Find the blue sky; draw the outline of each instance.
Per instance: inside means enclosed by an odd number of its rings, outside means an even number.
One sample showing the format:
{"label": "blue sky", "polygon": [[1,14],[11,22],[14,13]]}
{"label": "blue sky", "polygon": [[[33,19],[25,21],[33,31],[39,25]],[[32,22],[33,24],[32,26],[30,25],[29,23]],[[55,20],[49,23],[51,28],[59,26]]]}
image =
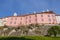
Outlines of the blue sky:
{"label": "blue sky", "polygon": [[60,0],[0,0],[0,18],[7,16],[12,16],[15,11],[18,15],[33,13],[34,11],[38,12],[42,12],[44,9],[46,11],[48,9],[53,11],[57,14],[60,14]]}

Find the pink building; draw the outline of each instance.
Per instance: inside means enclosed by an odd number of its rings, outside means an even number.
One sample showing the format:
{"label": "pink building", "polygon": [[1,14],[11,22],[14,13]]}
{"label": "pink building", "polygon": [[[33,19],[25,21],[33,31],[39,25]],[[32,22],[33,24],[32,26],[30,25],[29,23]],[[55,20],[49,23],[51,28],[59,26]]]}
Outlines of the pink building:
{"label": "pink building", "polygon": [[18,17],[15,13],[16,16],[14,16],[8,17],[7,22],[6,20],[6,25],[9,26],[15,26],[24,25],[35,24],[35,23],[42,24],[56,24],[57,22],[56,18],[55,13],[51,11],[47,11],[47,12],[36,13],[23,15],[19,16]]}

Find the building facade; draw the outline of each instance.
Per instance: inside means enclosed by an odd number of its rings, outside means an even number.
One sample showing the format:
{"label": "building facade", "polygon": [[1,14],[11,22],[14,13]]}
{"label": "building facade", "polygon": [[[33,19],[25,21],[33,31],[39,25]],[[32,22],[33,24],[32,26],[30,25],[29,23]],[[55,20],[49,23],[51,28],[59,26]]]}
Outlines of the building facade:
{"label": "building facade", "polygon": [[8,18],[0,18],[0,26],[4,26],[6,23]]}
{"label": "building facade", "polygon": [[57,21],[55,13],[52,11],[47,11],[47,12],[35,13],[23,15],[17,16],[16,12],[15,15],[10,17],[6,17],[8,18],[5,25],[10,26],[16,26],[14,27],[18,26],[23,25],[36,24],[36,23],[41,24],[57,24]]}
{"label": "building facade", "polygon": [[57,24],[60,24],[60,16],[58,15],[56,16],[57,22]]}

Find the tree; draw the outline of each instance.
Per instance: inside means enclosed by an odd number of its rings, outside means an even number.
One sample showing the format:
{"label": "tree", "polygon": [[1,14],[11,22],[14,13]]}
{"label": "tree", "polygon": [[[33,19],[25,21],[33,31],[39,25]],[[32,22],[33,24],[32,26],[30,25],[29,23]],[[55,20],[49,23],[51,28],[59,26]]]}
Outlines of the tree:
{"label": "tree", "polygon": [[48,34],[49,36],[54,35],[56,38],[56,34],[57,35],[59,30],[59,26],[52,26],[52,27],[48,29]]}

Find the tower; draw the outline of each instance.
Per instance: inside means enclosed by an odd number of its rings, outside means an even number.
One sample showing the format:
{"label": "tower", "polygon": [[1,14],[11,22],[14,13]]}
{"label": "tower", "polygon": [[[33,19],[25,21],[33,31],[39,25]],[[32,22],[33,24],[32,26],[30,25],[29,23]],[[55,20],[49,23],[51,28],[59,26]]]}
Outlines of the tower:
{"label": "tower", "polygon": [[17,16],[17,15],[16,11],[13,16]]}

